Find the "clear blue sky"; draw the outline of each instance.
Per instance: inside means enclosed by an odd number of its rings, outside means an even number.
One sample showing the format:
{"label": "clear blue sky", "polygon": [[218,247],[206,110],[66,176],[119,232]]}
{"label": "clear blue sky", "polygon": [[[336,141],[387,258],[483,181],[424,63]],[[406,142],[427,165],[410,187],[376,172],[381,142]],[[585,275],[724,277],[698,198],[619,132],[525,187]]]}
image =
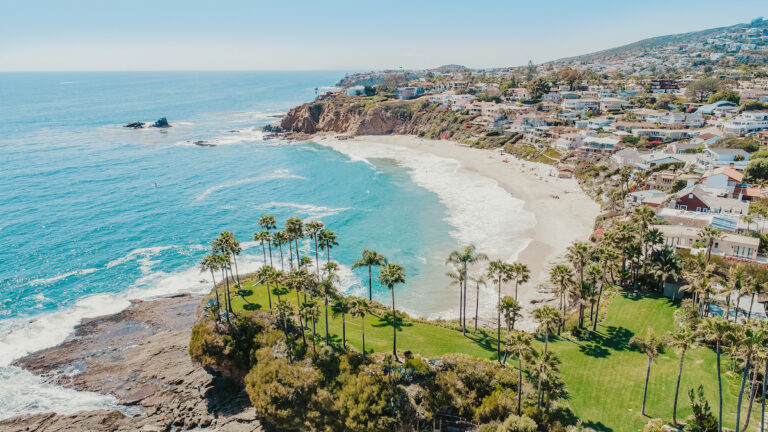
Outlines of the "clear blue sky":
{"label": "clear blue sky", "polygon": [[2,0],[0,7],[0,71],[67,70],[259,70],[314,69],[365,70],[392,67],[419,68],[454,63],[475,67],[505,66],[544,61],[613,47],[648,37],[735,24],[768,14],[768,0],[702,0],[584,1],[562,0],[536,1],[498,0],[384,1],[288,0],[259,1],[211,0],[126,1],[98,0]]}

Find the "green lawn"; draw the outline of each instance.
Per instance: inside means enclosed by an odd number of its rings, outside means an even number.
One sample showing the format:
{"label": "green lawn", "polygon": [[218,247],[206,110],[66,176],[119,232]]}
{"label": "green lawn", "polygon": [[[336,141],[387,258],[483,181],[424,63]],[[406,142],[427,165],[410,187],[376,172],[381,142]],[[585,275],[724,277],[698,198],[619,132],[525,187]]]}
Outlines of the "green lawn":
{"label": "green lawn", "polygon": [[[598,327],[598,334],[588,341],[563,339],[552,342],[551,349],[562,361],[561,372],[570,394],[568,401],[573,411],[587,426],[599,431],[632,432],[641,430],[648,419],[640,414],[643,388],[647,359],[643,353],[627,349],[628,340],[634,335],[644,335],[650,325],[660,334],[672,329],[675,306],[666,299],[617,295],[608,306],[605,320]],[[496,359],[495,331],[470,333],[465,337],[458,331],[425,323],[405,321],[398,329],[398,350],[410,350],[430,358],[450,353],[462,353],[486,359]],[[687,352],[677,418],[684,419],[690,414],[687,390],[702,384],[713,411],[717,416],[717,387],[714,351],[701,348]],[[652,367],[646,413],[651,417],[671,418],[679,355],[668,349]],[[392,349],[392,327],[386,319],[368,315],[365,326],[366,348],[369,352],[386,352]],[[728,358],[723,355],[722,366],[724,374],[724,427],[732,428],[734,424],[739,377],[725,375],[731,365]],[[361,320],[348,316],[346,322],[347,343],[361,350]],[[245,287],[254,291],[253,295],[247,297],[248,301],[267,309],[267,296],[264,286],[253,286],[253,282],[245,282]],[[334,343],[341,343],[341,318],[330,315],[329,326]],[[758,431],[760,405],[757,399],[749,429]],[[321,340],[324,336],[324,315],[317,323],[317,333]],[[240,310],[246,301],[233,295],[233,306]],[[295,304],[296,298],[295,292],[291,292],[285,298]],[[746,401],[743,409],[746,414]]]}

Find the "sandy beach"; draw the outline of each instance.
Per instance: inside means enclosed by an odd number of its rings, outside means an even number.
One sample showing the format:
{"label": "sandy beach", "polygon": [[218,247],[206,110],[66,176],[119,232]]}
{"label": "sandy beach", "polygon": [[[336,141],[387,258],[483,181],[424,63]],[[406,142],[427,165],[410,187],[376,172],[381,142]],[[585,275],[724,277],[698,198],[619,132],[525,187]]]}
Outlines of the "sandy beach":
{"label": "sandy beach", "polygon": [[[599,213],[599,206],[581,190],[575,179],[558,179],[555,168],[549,165],[516,160],[513,156],[501,154],[497,151],[476,149],[450,141],[427,140],[412,136],[391,135],[387,136],[365,136],[343,139],[344,145],[384,145],[416,151],[458,161],[463,169],[493,180],[515,198],[524,201],[524,210],[531,213],[536,221],[532,225],[516,235],[528,243],[517,256],[518,260],[528,265],[531,271],[530,281],[520,287],[520,301],[528,312],[541,302],[553,298],[548,292],[548,272],[551,267],[563,260],[568,245],[577,240],[586,240],[591,233],[595,219]],[[330,145],[339,144],[338,137],[325,135],[316,137],[312,141]],[[531,330],[534,326],[529,313],[525,313],[520,327]],[[513,293],[514,287],[510,284],[502,288],[508,296]],[[502,255],[490,258],[507,258]]]}

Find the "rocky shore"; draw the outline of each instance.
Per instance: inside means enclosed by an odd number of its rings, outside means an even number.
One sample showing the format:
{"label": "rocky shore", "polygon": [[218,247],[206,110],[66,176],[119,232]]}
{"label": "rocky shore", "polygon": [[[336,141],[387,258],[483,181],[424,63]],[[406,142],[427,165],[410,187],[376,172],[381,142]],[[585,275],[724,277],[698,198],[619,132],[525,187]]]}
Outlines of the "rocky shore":
{"label": "rocky shore", "polygon": [[166,431],[208,427],[220,431],[251,431],[263,429],[240,384],[223,377],[213,375],[189,359],[188,344],[201,297],[185,294],[153,300],[134,302],[131,307],[117,314],[84,320],[72,335],[60,345],[31,354],[18,360],[15,364],[62,386],[113,395],[125,406],[125,410],[104,410],[86,411],[70,415],[47,413],[9,419],[0,422],[0,431],[44,431],[67,430],[110,431]]}

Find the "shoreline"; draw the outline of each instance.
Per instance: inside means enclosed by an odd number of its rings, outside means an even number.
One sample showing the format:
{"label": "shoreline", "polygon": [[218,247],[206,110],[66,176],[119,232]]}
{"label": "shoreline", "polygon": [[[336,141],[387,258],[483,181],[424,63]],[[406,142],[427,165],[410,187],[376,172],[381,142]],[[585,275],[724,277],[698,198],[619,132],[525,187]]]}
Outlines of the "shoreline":
{"label": "shoreline", "polygon": [[[592,232],[595,218],[600,214],[599,206],[583,192],[575,179],[559,179],[555,168],[549,165],[517,160],[512,156],[500,154],[497,150],[476,149],[447,140],[429,140],[407,135],[360,136],[340,140],[336,134],[317,134],[307,140],[336,148],[354,145],[383,145],[396,152],[400,149],[419,152],[458,162],[461,169],[494,181],[514,198],[523,201],[523,209],[534,217],[533,226],[515,232],[514,238],[528,243],[516,253],[515,260],[527,264],[531,272],[530,280],[519,287],[519,298],[525,312],[520,322],[520,329],[533,330],[535,325],[529,313],[537,304],[555,301],[545,289],[549,279],[548,272],[551,267],[563,261],[566,249],[575,240],[585,241]],[[514,284],[509,283],[502,287],[502,295],[514,295]],[[508,259],[503,253],[490,254],[492,259]],[[453,296],[446,293],[451,306],[453,306]],[[475,243],[479,250],[483,252],[484,244]],[[515,246],[507,245],[511,250]]]}

